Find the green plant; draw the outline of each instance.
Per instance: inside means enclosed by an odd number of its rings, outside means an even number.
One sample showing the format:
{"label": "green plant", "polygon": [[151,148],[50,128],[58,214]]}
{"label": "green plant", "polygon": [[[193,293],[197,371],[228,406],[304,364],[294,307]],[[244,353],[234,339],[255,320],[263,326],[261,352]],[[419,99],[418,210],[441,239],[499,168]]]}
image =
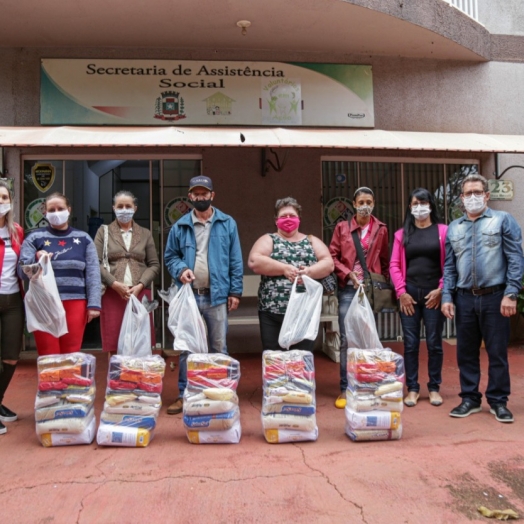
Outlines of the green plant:
{"label": "green plant", "polygon": [[522,283],[522,287],[519,293],[518,292],[517,303],[517,311],[522,314],[524,314],[524,278],[523,276]]}

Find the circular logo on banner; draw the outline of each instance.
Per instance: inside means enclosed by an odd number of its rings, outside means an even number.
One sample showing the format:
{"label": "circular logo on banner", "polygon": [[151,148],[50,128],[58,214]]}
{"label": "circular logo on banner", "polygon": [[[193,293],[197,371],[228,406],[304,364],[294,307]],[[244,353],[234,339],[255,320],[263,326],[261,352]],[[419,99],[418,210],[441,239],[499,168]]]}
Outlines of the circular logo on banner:
{"label": "circular logo on banner", "polygon": [[167,226],[170,227],[180,218],[192,210],[192,206],[190,204],[190,200],[186,197],[176,197],[167,203],[164,210],[164,219]]}
{"label": "circular logo on banner", "polygon": [[338,173],[335,178],[337,183],[339,184],[343,184],[346,182],[347,178],[345,174],[343,173]]}
{"label": "circular logo on banner", "polygon": [[45,198],[39,198],[32,201],[27,207],[25,211],[25,223],[26,229],[33,229],[47,226],[47,222],[45,219]]}
{"label": "circular logo on banner", "polygon": [[335,197],[326,203],[324,207],[324,224],[328,227],[334,227],[339,222],[343,220],[347,220],[353,213],[351,200],[344,197]]}

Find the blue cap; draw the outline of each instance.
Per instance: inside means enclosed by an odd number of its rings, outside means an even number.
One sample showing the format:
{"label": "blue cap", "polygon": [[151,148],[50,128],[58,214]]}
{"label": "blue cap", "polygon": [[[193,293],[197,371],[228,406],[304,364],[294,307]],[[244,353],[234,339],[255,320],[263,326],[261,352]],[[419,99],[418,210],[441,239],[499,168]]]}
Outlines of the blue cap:
{"label": "blue cap", "polygon": [[192,178],[189,183],[189,191],[191,191],[196,187],[202,187],[208,189],[209,191],[213,191],[213,185],[212,181],[209,177],[203,176],[198,176]]}

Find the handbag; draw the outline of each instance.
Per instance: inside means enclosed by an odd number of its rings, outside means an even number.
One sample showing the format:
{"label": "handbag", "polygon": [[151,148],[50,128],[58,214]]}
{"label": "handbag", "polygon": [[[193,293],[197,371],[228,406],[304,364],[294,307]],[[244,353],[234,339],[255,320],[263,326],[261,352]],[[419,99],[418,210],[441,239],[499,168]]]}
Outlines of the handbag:
{"label": "handbag", "polygon": [[[323,295],[330,295],[334,293],[337,288],[338,283],[337,278],[334,272],[333,272],[323,278],[316,280],[323,286]],[[311,239],[311,235],[307,235],[307,238],[311,245],[312,245]]]}
{"label": "handbag", "polygon": [[[109,226],[105,225],[100,226],[103,228],[104,234],[103,250],[102,263],[103,268],[110,272],[110,268],[108,258],[108,227]],[[107,286],[102,281],[101,286],[101,296],[105,293]]]}
{"label": "handbag", "polygon": [[363,284],[365,293],[375,314],[384,311],[391,312],[397,310],[397,302],[395,296],[395,292],[393,287],[382,274],[373,273],[369,272],[360,240],[356,231],[353,231],[352,235],[359,260],[364,272],[364,282]]}

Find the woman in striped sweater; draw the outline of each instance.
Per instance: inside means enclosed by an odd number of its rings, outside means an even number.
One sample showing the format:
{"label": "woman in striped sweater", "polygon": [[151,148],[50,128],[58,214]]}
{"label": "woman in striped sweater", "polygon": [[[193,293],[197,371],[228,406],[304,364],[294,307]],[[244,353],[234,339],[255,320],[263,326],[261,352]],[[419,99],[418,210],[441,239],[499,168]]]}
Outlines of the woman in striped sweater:
{"label": "woman in striped sweater", "polygon": [[32,264],[45,254],[51,254],[51,262],[59,292],[66,314],[68,333],[58,338],[41,331],[34,332],[37,350],[39,355],[72,353],[80,350],[86,324],[100,315],[101,305],[101,279],[97,253],[94,243],[87,233],[69,226],[68,221],[71,210],[67,197],[60,193],[53,193],[46,198],[46,216],[49,226],[35,230],[28,234],[22,245],[20,257],[21,264]]}

